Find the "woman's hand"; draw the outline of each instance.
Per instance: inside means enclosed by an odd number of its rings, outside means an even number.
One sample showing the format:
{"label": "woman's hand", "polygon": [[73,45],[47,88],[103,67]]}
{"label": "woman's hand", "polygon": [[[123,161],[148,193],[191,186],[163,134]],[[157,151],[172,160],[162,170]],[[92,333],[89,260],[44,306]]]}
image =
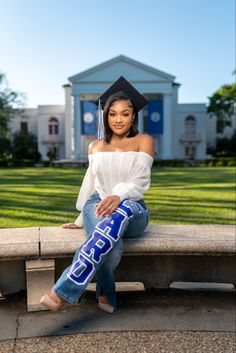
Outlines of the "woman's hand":
{"label": "woman's hand", "polygon": [[104,217],[109,215],[113,213],[116,210],[120,203],[120,197],[116,195],[112,195],[106,197],[96,205],[96,216],[100,217]]}
{"label": "woman's hand", "polygon": [[66,223],[62,225],[62,228],[73,229],[78,229],[79,227],[74,223]]}

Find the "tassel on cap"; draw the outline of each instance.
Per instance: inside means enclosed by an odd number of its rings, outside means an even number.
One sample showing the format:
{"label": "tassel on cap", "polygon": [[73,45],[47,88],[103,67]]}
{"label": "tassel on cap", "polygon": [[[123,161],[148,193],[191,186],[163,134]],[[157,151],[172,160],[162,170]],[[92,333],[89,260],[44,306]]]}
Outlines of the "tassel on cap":
{"label": "tassel on cap", "polygon": [[99,98],[98,105],[98,126],[97,139],[102,140],[103,138],[103,123],[102,108],[101,101]]}

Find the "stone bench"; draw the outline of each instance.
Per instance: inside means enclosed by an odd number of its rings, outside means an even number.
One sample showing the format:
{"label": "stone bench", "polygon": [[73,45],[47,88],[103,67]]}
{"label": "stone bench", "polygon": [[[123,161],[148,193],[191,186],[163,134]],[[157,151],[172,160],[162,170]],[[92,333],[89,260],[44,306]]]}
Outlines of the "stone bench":
{"label": "stone bench", "polygon": [[25,288],[26,279],[25,268],[25,261],[39,258],[39,233],[38,228],[14,228],[12,229],[0,229],[0,290],[4,293],[14,293],[19,291]]}
{"label": "stone bench", "polygon": [[[236,286],[235,227],[230,225],[150,225],[147,230],[145,236],[139,238],[125,239],[124,255],[116,271],[116,281],[144,282],[145,288],[168,288],[173,281],[189,282],[232,283]],[[70,230],[59,227],[44,227],[36,228],[0,229],[0,289],[5,293],[12,293],[18,290],[27,288],[27,303],[29,311],[42,310],[39,301],[41,295],[49,290],[64,268],[69,265],[75,251],[85,240],[84,230]]]}

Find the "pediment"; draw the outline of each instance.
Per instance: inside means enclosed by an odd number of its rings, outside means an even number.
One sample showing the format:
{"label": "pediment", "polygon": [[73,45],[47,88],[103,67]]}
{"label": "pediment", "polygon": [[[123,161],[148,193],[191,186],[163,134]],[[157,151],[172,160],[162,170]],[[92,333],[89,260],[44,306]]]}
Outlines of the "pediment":
{"label": "pediment", "polygon": [[72,84],[89,83],[97,82],[101,83],[110,81],[111,82],[116,80],[119,76],[123,75],[127,80],[139,82],[173,82],[175,79],[175,77],[162,71],[158,70],[154,68],[122,55],[116,57],[101,64],[95,66],[87,70],[72,76],[68,78]]}

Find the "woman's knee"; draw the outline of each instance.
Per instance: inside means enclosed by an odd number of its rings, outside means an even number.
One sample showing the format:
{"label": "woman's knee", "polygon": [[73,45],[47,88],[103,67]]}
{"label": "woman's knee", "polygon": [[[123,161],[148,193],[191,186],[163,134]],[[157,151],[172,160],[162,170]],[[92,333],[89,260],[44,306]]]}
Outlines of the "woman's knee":
{"label": "woman's knee", "polygon": [[132,213],[132,217],[138,218],[136,217],[141,217],[148,212],[144,202],[134,201],[129,199],[125,199],[127,200],[122,201],[121,205],[125,205],[124,206],[129,208],[130,209]]}
{"label": "woman's knee", "polygon": [[148,224],[149,220],[149,213],[147,208],[146,207],[144,202],[139,202],[130,200],[126,200],[126,206],[127,206],[131,208],[133,213],[133,217],[130,219],[129,224],[125,232],[124,237],[134,237],[143,235],[144,232]]}

